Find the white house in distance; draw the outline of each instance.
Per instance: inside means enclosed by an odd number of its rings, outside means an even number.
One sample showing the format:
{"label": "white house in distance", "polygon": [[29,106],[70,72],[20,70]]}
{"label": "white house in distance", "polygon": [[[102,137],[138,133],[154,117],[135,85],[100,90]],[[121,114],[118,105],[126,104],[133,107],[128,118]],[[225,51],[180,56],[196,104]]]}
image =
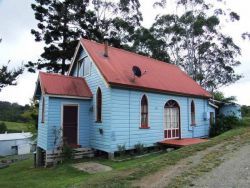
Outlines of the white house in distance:
{"label": "white house in distance", "polygon": [[26,133],[8,133],[0,134],[0,156],[17,155],[21,155],[30,153],[31,147],[31,140],[32,134],[28,132]]}

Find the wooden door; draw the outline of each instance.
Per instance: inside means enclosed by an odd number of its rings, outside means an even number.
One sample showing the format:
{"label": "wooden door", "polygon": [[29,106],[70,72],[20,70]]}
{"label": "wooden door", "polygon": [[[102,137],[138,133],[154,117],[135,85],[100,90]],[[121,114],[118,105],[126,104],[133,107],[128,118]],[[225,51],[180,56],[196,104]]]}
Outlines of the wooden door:
{"label": "wooden door", "polygon": [[72,146],[77,145],[77,136],[78,118],[78,106],[64,106],[63,109],[63,138],[65,143]]}

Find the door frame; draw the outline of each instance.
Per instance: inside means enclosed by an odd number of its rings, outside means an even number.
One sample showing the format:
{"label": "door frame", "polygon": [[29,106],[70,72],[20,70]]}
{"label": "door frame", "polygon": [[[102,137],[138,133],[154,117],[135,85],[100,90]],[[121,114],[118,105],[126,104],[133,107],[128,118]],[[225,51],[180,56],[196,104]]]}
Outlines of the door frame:
{"label": "door frame", "polygon": [[[182,138],[181,133],[181,110],[180,105],[178,101],[179,100],[172,99],[168,99],[170,100],[166,100],[165,104],[164,102],[163,111],[163,136],[164,140],[178,139],[181,139]],[[166,131],[165,126],[166,121],[165,116],[165,106],[168,101],[169,101],[171,100],[175,101],[178,105],[179,113],[179,138],[178,137],[174,138],[165,138],[165,129]],[[172,135],[172,132],[171,133]]]}
{"label": "door frame", "polygon": [[80,107],[79,103],[69,103],[65,102],[64,104],[64,101],[61,105],[61,131],[62,129],[61,134],[61,138],[63,138],[63,118],[64,110],[64,106],[76,106],[77,108],[77,145],[79,145],[79,117]]}

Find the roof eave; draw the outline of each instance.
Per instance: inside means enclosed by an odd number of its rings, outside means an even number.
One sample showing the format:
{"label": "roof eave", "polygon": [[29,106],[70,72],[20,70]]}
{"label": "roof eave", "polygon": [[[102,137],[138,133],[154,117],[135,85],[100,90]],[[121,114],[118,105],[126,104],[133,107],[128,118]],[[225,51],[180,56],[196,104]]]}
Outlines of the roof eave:
{"label": "roof eave", "polygon": [[212,97],[210,96],[202,95],[198,95],[185,93],[169,91],[165,90],[161,90],[157,89],[144,87],[140,86],[134,86],[123,84],[113,82],[109,82],[110,86],[113,87],[121,88],[126,89],[134,89],[143,91],[147,91],[156,93],[160,93],[173,95],[184,96],[192,97],[203,98],[208,99]]}
{"label": "roof eave", "polygon": [[79,96],[65,95],[50,94],[47,94],[48,97],[60,98],[64,98],[79,99],[88,100],[92,99],[92,95],[91,97],[89,96]]}

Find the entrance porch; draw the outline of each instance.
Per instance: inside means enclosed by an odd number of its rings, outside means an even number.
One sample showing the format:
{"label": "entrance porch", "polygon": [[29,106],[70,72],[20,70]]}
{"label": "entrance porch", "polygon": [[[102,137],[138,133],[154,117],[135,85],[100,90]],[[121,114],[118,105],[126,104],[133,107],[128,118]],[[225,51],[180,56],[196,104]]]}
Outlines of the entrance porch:
{"label": "entrance porch", "polygon": [[165,140],[158,143],[164,145],[168,146],[180,148],[181,147],[197,144],[209,141],[208,139],[194,138],[186,138],[182,139],[179,139]]}

